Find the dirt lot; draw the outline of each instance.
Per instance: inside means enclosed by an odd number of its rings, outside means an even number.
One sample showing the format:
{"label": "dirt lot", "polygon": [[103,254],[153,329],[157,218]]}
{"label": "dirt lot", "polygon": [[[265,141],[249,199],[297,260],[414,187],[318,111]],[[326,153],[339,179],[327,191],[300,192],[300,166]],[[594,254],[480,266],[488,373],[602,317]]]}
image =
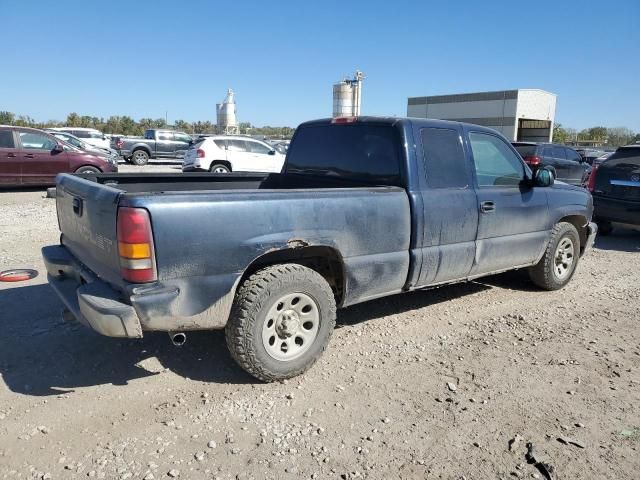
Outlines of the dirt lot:
{"label": "dirt lot", "polygon": [[0,192],[0,270],[26,266],[42,272],[36,279],[18,284],[0,284],[0,478],[264,479],[332,478],[339,479],[443,478],[450,479],[545,478],[542,472],[525,460],[526,444],[532,442],[536,459],[554,467],[553,479],[638,479],[640,463],[640,231],[618,230],[612,237],[597,239],[596,248],[583,258],[573,281],[562,291],[550,293],[536,291],[521,273],[510,273],[467,284],[387,298],[344,310],[339,314],[337,330],[323,359],[303,377],[283,383],[261,385],[237,368],[227,353],[222,332],[190,334],[186,346],[176,349],[165,334],[152,334],[139,341],[109,339],[60,319],[61,305],[47,285],[39,255],[40,246],[58,242],[55,206],[40,190]]}

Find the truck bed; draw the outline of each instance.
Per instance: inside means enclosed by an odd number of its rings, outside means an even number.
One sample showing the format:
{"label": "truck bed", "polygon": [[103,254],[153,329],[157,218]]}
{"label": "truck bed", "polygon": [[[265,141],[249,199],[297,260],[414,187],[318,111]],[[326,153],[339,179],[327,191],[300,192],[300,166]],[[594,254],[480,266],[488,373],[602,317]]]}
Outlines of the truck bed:
{"label": "truck bed", "polygon": [[410,261],[411,218],[408,195],[404,189],[394,186],[374,186],[337,180],[303,176],[240,174],[196,174],[100,175],[60,175],[57,184],[57,205],[62,245],[91,272],[127,297],[138,287],[122,280],[117,244],[116,221],[119,207],[145,208],[150,214],[158,278],[156,294],[169,295],[173,292],[182,292],[165,312],[146,310],[139,300],[137,307],[145,330],[166,330],[172,321],[178,329],[221,328],[226,321],[236,285],[249,266],[258,259],[273,252],[309,247],[331,252],[343,270],[344,284],[338,286],[345,305],[401,291],[406,284]]}
{"label": "truck bed", "polygon": [[377,186],[386,188],[390,185],[373,185],[364,181],[357,182],[338,178],[329,178],[316,176],[272,173],[240,173],[224,174],[202,173],[154,173],[148,174],[126,173],[114,174],[94,174],[82,175],[87,179],[100,184],[109,186],[125,193],[162,193],[196,191],[225,190],[268,190],[322,188],[353,188]]}

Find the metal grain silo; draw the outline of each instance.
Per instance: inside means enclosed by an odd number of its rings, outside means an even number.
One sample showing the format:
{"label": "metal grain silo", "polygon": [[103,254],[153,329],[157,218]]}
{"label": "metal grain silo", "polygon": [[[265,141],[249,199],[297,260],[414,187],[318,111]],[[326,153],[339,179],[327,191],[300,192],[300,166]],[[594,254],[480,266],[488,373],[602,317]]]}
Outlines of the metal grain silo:
{"label": "metal grain silo", "polygon": [[221,133],[230,134],[237,134],[239,130],[236,115],[236,107],[233,89],[229,89],[223,103],[216,105],[217,121],[217,128]]}
{"label": "metal grain silo", "polygon": [[333,85],[333,117],[347,117],[360,115],[361,107],[361,96],[363,73],[359,71],[356,71],[354,78],[350,79],[345,78],[340,82]]}

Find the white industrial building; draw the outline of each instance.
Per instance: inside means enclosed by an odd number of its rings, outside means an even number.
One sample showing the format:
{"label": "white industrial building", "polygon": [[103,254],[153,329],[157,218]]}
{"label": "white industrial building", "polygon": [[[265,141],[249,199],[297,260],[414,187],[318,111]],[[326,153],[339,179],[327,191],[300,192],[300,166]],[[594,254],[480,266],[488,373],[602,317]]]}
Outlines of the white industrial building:
{"label": "white industrial building", "polygon": [[497,130],[510,140],[521,141],[550,142],[552,139],[556,105],[556,94],[537,89],[519,89],[515,90],[418,97],[412,97],[408,99],[407,113],[408,117],[429,118],[465,122],[484,126]]}

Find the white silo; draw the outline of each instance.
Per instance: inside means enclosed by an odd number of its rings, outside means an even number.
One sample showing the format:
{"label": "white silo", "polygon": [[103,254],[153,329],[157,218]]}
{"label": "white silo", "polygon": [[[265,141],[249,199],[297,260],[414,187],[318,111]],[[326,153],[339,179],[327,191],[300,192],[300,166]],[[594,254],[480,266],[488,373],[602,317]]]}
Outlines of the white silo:
{"label": "white silo", "polygon": [[361,103],[362,81],[365,77],[361,71],[356,71],[353,79],[345,78],[340,82],[333,85],[333,117],[344,117],[359,116],[361,111]]}
{"label": "white silo", "polygon": [[233,89],[228,89],[227,95],[222,103],[216,105],[217,121],[217,129],[219,133],[230,134],[239,134],[239,128],[236,116],[236,107]]}

